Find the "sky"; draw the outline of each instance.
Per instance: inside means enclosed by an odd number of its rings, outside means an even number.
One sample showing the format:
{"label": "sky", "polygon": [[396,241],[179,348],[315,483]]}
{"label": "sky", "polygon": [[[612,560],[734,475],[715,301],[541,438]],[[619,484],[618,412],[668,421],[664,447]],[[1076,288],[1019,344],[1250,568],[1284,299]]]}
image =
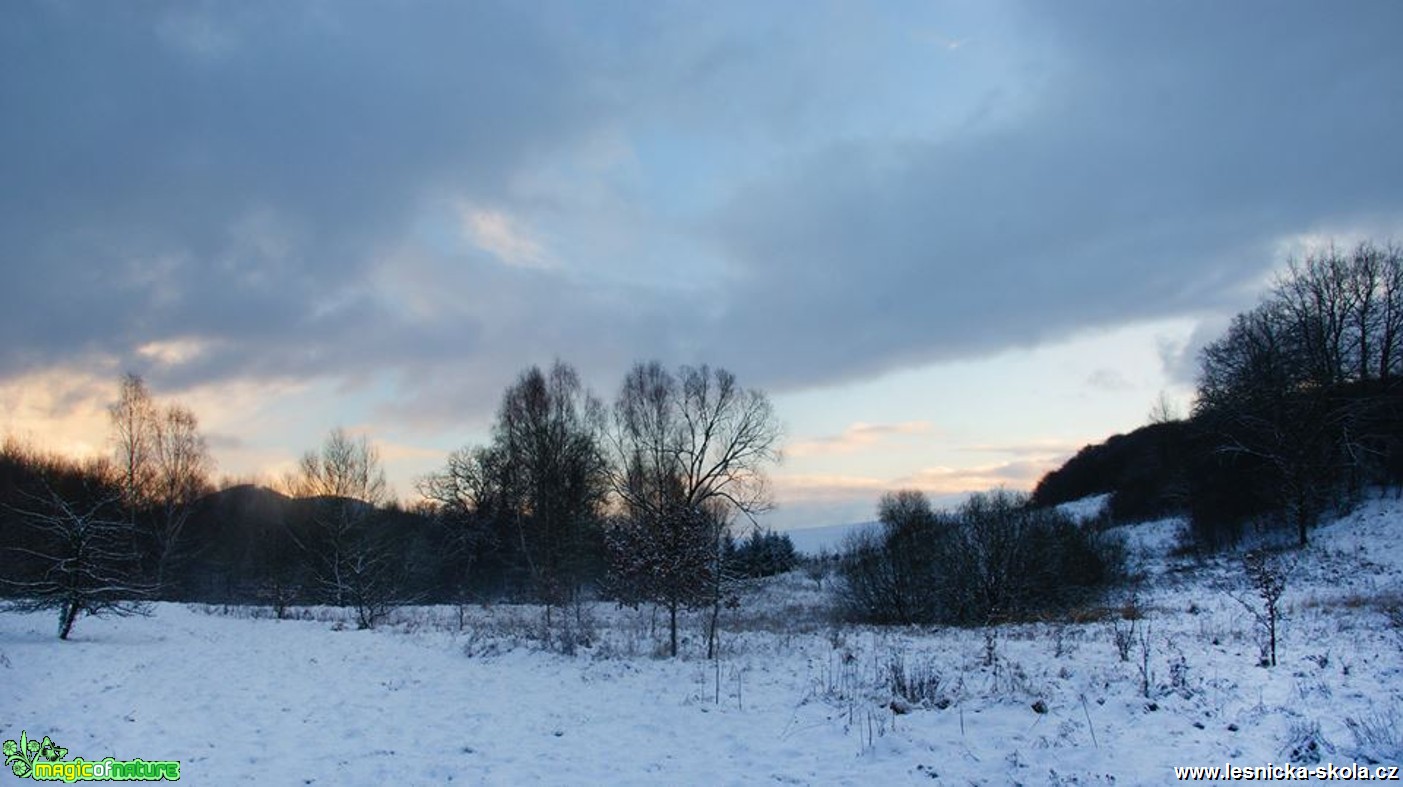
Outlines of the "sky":
{"label": "sky", "polygon": [[1403,6],[1395,2],[721,2],[92,2],[15,0],[0,16],[0,433],[80,456],[110,452],[105,411],[125,370],[141,374],[158,398],[194,408],[224,477],[275,478],[338,425],[372,439],[401,498],[456,447],[485,442],[500,394],[526,367],[564,359],[607,401],[635,360],[722,366],[771,397],[784,430],[785,459],[769,471],[777,507],[763,522],[781,528],[869,520],[883,491],[918,487],[940,500],[999,485],[1025,490],[1082,445],[1140,426],[1161,396],[1181,413],[1191,407],[1196,351],[1260,296],[1286,262],[1326,245],[1403,239],[1403,48]]}

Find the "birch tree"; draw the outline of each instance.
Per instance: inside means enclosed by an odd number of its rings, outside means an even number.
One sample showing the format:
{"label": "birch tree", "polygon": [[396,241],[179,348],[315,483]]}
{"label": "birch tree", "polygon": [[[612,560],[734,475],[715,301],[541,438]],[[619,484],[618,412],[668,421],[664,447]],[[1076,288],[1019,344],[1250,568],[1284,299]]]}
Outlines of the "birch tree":
{"label": "birch tree", "polygon": [[393,562],[388,535],[378,529],[380,509],[388,499],[387,483],[378,451],[365,437],[353,438],[339,427],[330,433],[319,450],[306,452],[300,461],[298,471],[287,480],[288,492],[311,503],[313,528],[308,538],[297,541],[309,560],[327,601],[338,606],[354,606],[359,628],[372,628],[392,603],[398,589],[396,580],[400,567]]}
{"label": "birch tree", "polygon": [[164,586],[169,579],[170,570],[181,554],[183,533],[194,511],[198,500],[210,490],[209,474],[213,464],[205,438],[199,431],[198,420],[193,411],[182,405],[175,404],[167,407],[153,422],[151,430],[151,502],[153,511],[151,532],[154,541],[157,584]]}
{"label": "birch tree", "polygon": [[120,380],[118,398],[108,409],[117,470],[121,476],[122,500],[130,524],[135,526],[138,511],[146,506],[150,499],[153,483],[154,467],[152,459],[153,447],[153,430],[156,419],[156,406],[144,381],[139,375],[128,372]]}

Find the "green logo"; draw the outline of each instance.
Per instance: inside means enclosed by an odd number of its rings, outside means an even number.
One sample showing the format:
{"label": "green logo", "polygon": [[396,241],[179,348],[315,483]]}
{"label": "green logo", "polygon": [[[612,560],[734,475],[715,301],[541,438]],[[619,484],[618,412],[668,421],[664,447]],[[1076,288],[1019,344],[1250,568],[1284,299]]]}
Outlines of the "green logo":
{"label": "green logo", "polygon": [[180,763],[176,761],[146,761],[139,759],[124,761],[109,757],[96,761],[86,761],[81,758],[65,760],[68,749],[57,745],[47,735],[40,741],[28,739],[27,732],[22,731],[20,739],[3,741],[3,752],[6,765],[16,777],[47,781],[139,781],[180,780]]}
{"label": "green logo", "polygon": [[42,742],[29,740],[23,730],[19,741],[7,740],[2,744],[7,765],[15,776],[22,778],[33,774],[35,763],[41,759],[47,763],[57,762],[67,754],[67,749],[55,745],[47,735]]}

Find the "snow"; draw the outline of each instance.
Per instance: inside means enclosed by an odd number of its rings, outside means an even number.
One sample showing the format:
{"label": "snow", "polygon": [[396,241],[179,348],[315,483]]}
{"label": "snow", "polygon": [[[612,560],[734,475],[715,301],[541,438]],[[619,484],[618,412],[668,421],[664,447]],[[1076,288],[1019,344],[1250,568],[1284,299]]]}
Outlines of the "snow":
{"label": "snow", "polygon": [[[1172,784],[1174,765],[1251,765],[1403,760],[1403,643],[1384,610],[1399,599],[1403,502],[1381,497],[1315,532],[1312,547],[1293,555],[1278,668],[1260,668],[1252,614],[1227,589],[1242,572],[1232,554],[1199,561],[1171,554],[1177,520],[1120,528],[1145,571],[1133,594],[1145,615],[1136,632],[1149,632],[1150,697],[1143,696],[1138,643],[1126,663],[1115,652],[1109,620],[1011,625],[989,630],[878,629],[835,624],[825,585],[798,573],[745,587],[740,608],[731,612],[721,660],[705,661],[700,616],[688,616],[683,659],[657,657],[667,634],[654,614],[601,604],[585,609],[589,644],[566,656],[542,646],[539,609],[508,605],[469,608],[435,607],[400,609],[392,626],[356,632],[336,609],[301,609],[303,620],[268,620],[266,610],[160,604],[151,618],[80,619],[70,643],[56,640],[54,615],[0,613],[0,707],[6,710],[1,738],[49,736],[76,758],[177,759],[189,784],[366,784],[755,784]],[[895,699],[887,678],[895,664],[926,682],[926,702]]]}
{"label": "snow", "polygon": [[1403,502],[1394,493],[1378,495],[1366,501],[1349,514],[1321,527],[1314,536],[1321,548],[1355,556],[1390,569],[1395,574],[1403,570],[1403,542],[1400,538],[1399,512],[1403,510]]}
{"label": "snow", "polygon": [[1112,493],[1104,493],[1061,504],[1054,507],[1059,512],[1078,522],[1085,522],[1101,516],[1108,510]]}

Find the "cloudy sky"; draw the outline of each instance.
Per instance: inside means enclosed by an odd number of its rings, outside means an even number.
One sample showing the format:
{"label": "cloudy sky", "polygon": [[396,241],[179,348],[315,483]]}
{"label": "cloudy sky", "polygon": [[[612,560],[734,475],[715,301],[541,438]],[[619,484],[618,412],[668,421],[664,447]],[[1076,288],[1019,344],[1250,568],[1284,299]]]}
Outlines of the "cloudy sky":
{"label": "cloudy sky", "polygon": [[1141,425],[1161,392],[1182,409],[1191,397],[1195,349],[1254,299],[1287,258],[1329,241],[1403,239],[1403,6],[1395,2],[650,2],[12,2],[0,16],[0,431],[71,453],[107,452],[105,410],[123,370],[140,372],[158,395],[195,408],[224,474],[277,474],[337,424],[372,436],[402,496],[452,448],[484,440],[498,397],[523,367],[566,359],[607,399],[633,360],[718,364],[771,394],[786,431],[787,459],[773,471],[777,527],[868,519],[882,490],[915,486],[941,496],[1002,484],[1023,489],[1081,444]]}

